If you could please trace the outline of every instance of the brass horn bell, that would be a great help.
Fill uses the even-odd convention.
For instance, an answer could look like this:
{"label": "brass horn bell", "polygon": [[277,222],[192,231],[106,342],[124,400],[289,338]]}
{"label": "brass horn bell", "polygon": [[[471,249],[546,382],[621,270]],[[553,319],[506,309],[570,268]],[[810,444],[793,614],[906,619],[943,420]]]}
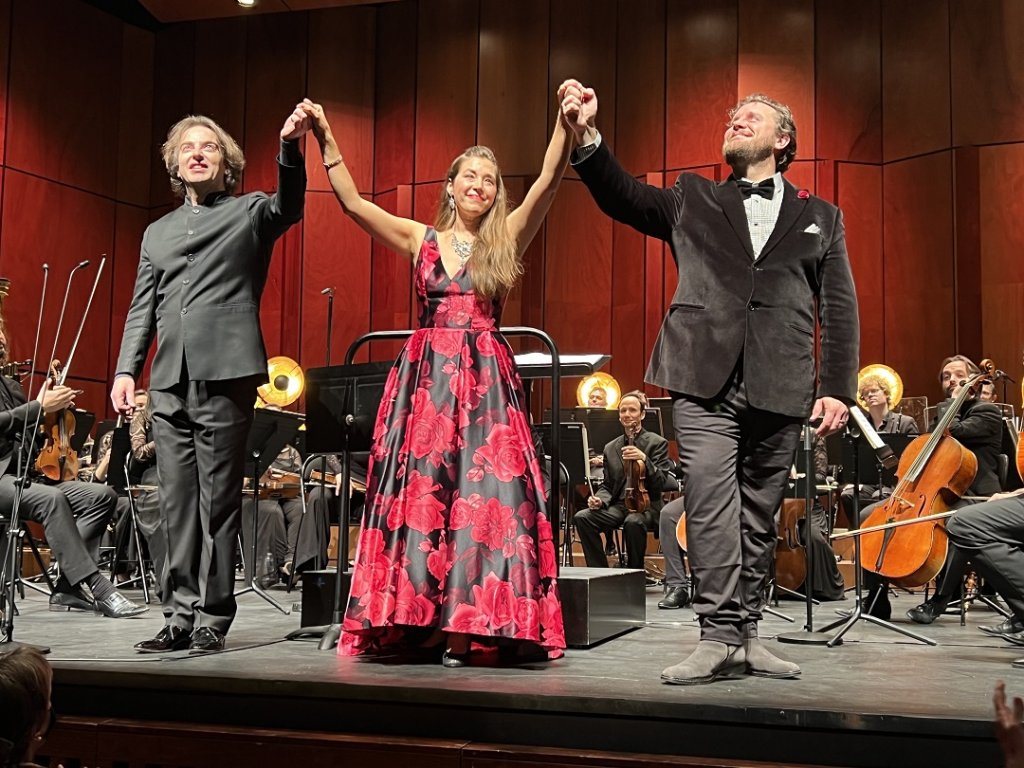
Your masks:
{"label": "brass horn bell", "polygon": [[288,406],[298,400],[304,390],[304,375],[302,369],[296,361],[286,356],[276,356],[268,360],[268,372],[269,382],[260,386],[257,390],[258,397],[256,407],[265,407],[269,405],[280,407]]}
{"label": "brass horn bell", "polygon": [[[616,410],[621,394],[621,389],[615,378],[608,373],[598,372],[583,378],[577,388],[577,403],[580,407],[603,408],[610,410]],[[591,404],[591,395],[595,389],[602,389],[606,395],[604,404]]]}
{"label": "brass horn bell", "polygon": [[876,377],[884,382],[889,392],[889,407],[894,409],[903,397],[903,382],[898,373],[892,368],[883,364],[871,364],[861,369],[858,374],[857,389],[857,402],[862,408],[867,409],[867,404],[860,398],[860,391],[864,380],[869,377]]}

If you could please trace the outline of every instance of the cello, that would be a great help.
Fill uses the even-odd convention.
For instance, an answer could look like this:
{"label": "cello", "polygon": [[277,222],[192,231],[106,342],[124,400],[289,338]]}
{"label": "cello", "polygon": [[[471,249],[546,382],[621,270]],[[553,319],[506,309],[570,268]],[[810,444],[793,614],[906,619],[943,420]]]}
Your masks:
{"label": "cello", "polygon": [[976,456],[948,433],[948,428],[966,400],[983,381],[993,375],[994,367],[991,360],[982,360],[979,373],[971,376],[962,386],[948,409],[930,434],[918,436],[904,451],[896,473],[899,481],[890,498],[878,506],[862,523],[863,530],[885,525],[885,528],[861,535],[862,567],[888,579],[895,585],[909,589],[923,586],[936,576],[944,564],[948,548],[948,539],[941,519],[933,516],[948,512],[952,504],[965,493],[974,480],[978,466]]}

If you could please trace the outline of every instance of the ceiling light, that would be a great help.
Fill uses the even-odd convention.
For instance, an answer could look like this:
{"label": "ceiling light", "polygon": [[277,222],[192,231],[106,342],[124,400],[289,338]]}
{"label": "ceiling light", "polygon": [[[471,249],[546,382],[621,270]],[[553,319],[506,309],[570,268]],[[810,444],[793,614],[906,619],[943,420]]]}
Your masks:
{"label": "ceiling light", "polygon": [[237,0],[238,5],[244,8],[253,8],[256,4],[257,0]]}

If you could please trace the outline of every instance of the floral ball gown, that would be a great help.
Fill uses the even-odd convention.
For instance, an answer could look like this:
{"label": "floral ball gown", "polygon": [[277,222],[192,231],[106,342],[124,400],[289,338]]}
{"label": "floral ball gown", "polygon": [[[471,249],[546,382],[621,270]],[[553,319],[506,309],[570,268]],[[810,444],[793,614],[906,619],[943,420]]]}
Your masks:
{"label": "floral ball gown", "polygon": [[565,645],[562,615],[556,584],[556,559],[541,472],[526,416],[523,390],[510,347],[499,332],[501,301],[475,297],[466,269],[448,276],[441,259],[435,230],[428,229],[415,266],[415,286],[420,305],[420,327],[408,340],[390,372],[376,421],[369,468],[367,500],[361,526],[339,653],[350,656],[413,644],[434,628],[486,638],[532,641],[542,646],[553,659]]}

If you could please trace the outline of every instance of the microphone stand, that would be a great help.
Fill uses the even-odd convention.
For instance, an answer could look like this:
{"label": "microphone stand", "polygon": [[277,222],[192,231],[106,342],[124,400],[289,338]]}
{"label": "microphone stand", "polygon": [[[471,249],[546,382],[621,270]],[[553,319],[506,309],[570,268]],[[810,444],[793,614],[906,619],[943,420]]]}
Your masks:
{"label": "microphone stand", "polygon": [[[839,627],[839,631],[825,644],[831,648],[842,643],[843,636],[859,621],[865,621],[933,646],[937,645],[936,641],[872,615],[865,609],[864,602],[861,557],[861,545],[860,536],[854,536],[854,553],[855,595],[854,606],[848,615],[822,628],[821,632],[826,633]],[[859,431],[848,425],[846,434],[850,442],[854,459],[852,468],[853,512],[850,524],[859,527],[861,523],[860,510],[860,498],[859,443],[863,436]]]}

